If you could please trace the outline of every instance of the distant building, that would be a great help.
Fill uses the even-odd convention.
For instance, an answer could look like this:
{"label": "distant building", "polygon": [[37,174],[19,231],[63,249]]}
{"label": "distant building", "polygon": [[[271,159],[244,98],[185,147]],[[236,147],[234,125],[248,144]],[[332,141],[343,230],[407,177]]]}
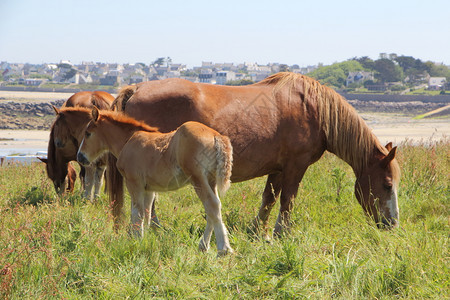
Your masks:
{"label": "distant building", "polygon": [[429,80],[428,85],[428,89],[431,90],[440,90],[445,87],[446,82],[446,78],[444,77],[430,77]]}
{"label": "distant building", "polygon": [[216,84],[221,85],[225,85],[228,81],[232,81],[236,79],[236,75],[235,72],[229,71],[218,71],[220,72],[216,72]]}
{"label": "distant building", "polygon": [[202,83],[215,83],[215,81],[213,77],[213,74],[211,73],[205,73],[203,74],[199,74],[199,82]]}
{"label": "distant building", "polygon": [[358,84],[362,84],[365,81],[370,80],[374,80],[374,78],[372,72],[361,71],[357,71],[355,72],[349,72],[349,73],[346,80],[346,86],[347,86],[354,83]]}

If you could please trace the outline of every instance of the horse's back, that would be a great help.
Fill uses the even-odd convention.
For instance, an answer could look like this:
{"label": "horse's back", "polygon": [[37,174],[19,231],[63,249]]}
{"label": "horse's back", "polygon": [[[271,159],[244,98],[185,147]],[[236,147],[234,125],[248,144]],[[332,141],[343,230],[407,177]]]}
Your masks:
{"label": "horse's back", "polygon": [[84,107],[91,108],[95,106],[101,109],[108,109],[114,98],[111,94],[103,91],[81,91],[83,92],[78,92],[73,95],[64,103],[63,107]]}

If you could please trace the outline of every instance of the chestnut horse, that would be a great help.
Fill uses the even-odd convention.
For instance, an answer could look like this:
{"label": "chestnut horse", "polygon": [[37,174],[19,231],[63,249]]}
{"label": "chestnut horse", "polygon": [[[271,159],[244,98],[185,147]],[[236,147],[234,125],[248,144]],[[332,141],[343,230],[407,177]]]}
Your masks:
{"label": "chestnut horse", "polygon": [[[47,174],[52,181],[57,192],[62,193],[65,191],[66,179],[68,172],[68,163],[73,160],[76,160],[76,155],[82,136],[77,136],[78,130],[83,130],[87,123],[79,124],[73,123],[69,126],[65,118],[59,115],[59,110],[54,108],[57,115],[56,119],[52,125],[48,147],[48,159],[46,164]],[[106,92],[98,91],[92,92],[78,92],[73,95],[63,104],[63,108],[70,107],[86,107],[88,108],[97,107],[101,109],[109,109],[114,97]],[[106,158],[103,158],[91,166],[81,167],[80,177],[85,193],[85,197],[90,199],[94,197],[98,196],[106,164]],[[94,195],[91,194],[94,188]]]}
{"label": "chestnut horse", "polygon": [[[76,171],[70,162],[69,162],[67,166],[67,175],[65,179],[66,184],[66,188],[65,191],[71,193],[74,191],[76,179],[77,177]],[[48,159],[46,158],[42,158],[38,157],[38,159],[46,164],[48,163]]]}
{"label": "chestnut horse", "polygon": [[168,133],[161,133],[156,129],[120,113],[112,112],[100,112],[95,106],[92,110],[92,120],[86,128],[85,135],[79,149],[77,157],[78,161],[84,165],[88,165],[104,153],[111,152],[117,159],[117,168],[124,177],[131,197],[131,221],[133,233],[138,236],[143,236],[144,222],[150,225],[151,221],[150,214],[156,192],[177,190],[189,183],[193,185],[197,194],[202,201],[207,217],[206,229],[199,245],[200,250],[205,251],[209,248],[210,240],[213,228],[215,232],[218,252],[222,255],[232,251],[221,215],[221,204],[218,193],[218,189],[224,191],[229,187],[232,163],[232,148],[229,138],[221,135],[214,130],[198,122],[187,122],[183,124],[175,131]]}
{"label": "chestnut horse", "polygon": [[[400,174],[399,166],[395,158],[396,147],[392,148],[392,144],[383,147],[370,129],[343,97],[333,90],[306,76],[287,72],[275,74],[256,84],[238,87],[194,83],[180,79],[171,79],[147,82],[123,88],[112,105],[134,118],[159,128],[161,132],[170,132],[187,121],[198,121],[229,137],[233,147],[233,169],[231,178],[232,182],[238,182],[269,174],[258,214],[253,223],[257,230],[261,224],[267,239],[267,227],[269,215],[279,195],[281,204],[274,234],[279,235],[284,229],[289,230],[290,224],[290,214],[300,181],[308,167],[319,159],[326,150],[335,154],[349,164],[353,169],[356,176],[355,195],[367,215],[373,218],[378,226],[391,228],[397,225],[399,221],[397,190]],[[118,201],[123,201],[121,176],[116,176],[117,182],[110,184],[119,190],[114,197]]]}

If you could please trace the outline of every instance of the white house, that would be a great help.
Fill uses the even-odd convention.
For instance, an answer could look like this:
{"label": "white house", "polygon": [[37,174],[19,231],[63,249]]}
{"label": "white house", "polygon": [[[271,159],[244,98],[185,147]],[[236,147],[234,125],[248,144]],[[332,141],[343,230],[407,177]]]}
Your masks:
{"label": "white house", "polygon": [[358,83],[356,84],[362,83],[367,80],[372,80],[374,79],[373,74],[372,72],[361,71],[358,71],[354,72],[349,72],[349,73],[346,80],[346,86],[347,86],[353,83]]}
{"label": "white house", "polygon": [[223,85],[224,85],[229,81],[235,80],[236,79],[236,75],[235,72],[231,71],[218,71],[220,72],[216,72],[216,84]]}
{"label": "white house", "polygon": [[429,80],[428,85],[428,89],[431,90],[439,90],[443,88],[441,87],[444,87],[446,82],[446,78],[444,77],[430,77]]}

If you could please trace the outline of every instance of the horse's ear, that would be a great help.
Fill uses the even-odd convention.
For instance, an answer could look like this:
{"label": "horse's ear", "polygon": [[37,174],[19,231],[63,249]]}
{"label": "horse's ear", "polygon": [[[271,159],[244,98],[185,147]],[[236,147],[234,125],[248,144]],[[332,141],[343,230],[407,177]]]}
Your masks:
{"label": "horse's ear", "polygon": [[392,142],[388,142],[390,143],[386,144],[385,148],[389,151],[391,151],[392,147]]}
{"label": "horse's ear", "polygon": [[393,147],[388,154],[382,159],[381,164],[383,167],[387,167],[388,164],[395,158],[397,147]]}
{"label": "horse's ear", "polygon": [[94,121],[95,123],[98,120],[99,116],[99,112],[98,108],[94,106],[92,109],[91,116],[92,114],[92,118]]}
{"label": "horse's ear", "polygon": [[53,104],[52,107],[54,110],[56,114],[57,115],[58,115],[60,111],[58,110],[60,109],[56,108]]}
{"label": "horse's ear", "polygon": [[44,158],[37,157],[38,159],[44,163],[47,163],[48,161],[48,159]]}

